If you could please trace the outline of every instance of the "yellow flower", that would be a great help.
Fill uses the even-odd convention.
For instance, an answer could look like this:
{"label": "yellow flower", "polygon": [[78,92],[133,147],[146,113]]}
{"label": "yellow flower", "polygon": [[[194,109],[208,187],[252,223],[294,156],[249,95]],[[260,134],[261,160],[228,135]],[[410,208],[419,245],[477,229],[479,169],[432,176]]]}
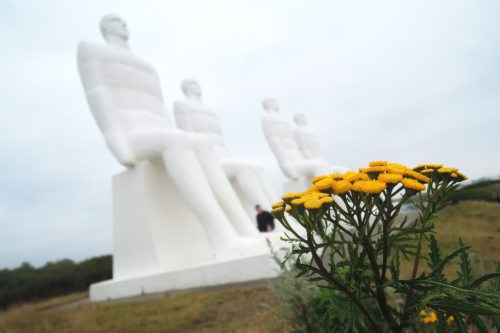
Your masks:
{"label": "yellow flower", "polygon": [[342,180],[344,176],[342,174],[338,173],[333,173],[328,176],[334,180]]}
{"label": "yellow flower", "polygon": [[403,178],[401,181],[401,182],[405,188],[414,190],[419,191],[421,191],[425,189],[425,185],[424,185],[417,181],[413,179],[407,178]]}
{"label": "yellow flower", "polygon": [[304,204],[306,200],[307,199],[298,198],[297,199],[293,199],[291,202],[292,205],[296,206],[300,206]]}
{"label": "yellow flower", "polygon": [[278,216],[282,214],[283,212],[284,214],[284,209],[283,207],[280,207],[273,209],[271,212],[273,216]]}
{"label": "yellow flower", "polygon": [[368,175],[366,173],[349,171],[344,174],[344,180],[352,182],[359,180],[368,180],[370,179]]}
{"label": "yellow flower", "polygon": [[367,181],[363,180],[357,180],[359,181],[355,181],[352,185],[352,190],[358,192],[362,192],[363,184]]}
{"label": "yellow flower", "polygon": [[292,207],[290,206],[286,206],[285,208],[285,212],[290,213],[292,211]]}
{"label": "yellow flower", "polygon": [[323,190],[330,189],[332,185],[333,181],[333,179],[328,177],[315,182],[314,185],[318,190]]}
{"label": "yellow flower", "polygon": [[459,172],[457,168],[447,167],[442,167],[438,169],[437,172],[442,175],[446,175],[450,177],[455,181],[460,182],[468,179],[465,175]]}
{"label": "yellow flower", "polygon": [[328,177],[327,175],[320,175],[322,176],[317,176],[312,179],[311,182],[313,184],[314,184],[319,181]]}
{"label": "yellow flower", "polygon": [[428,313],[424,310],[421,310],[419,313],[420,316],[426,316],[427,314]]}
{"label": "yellow flower", "polygon": [[345,173],[344,172],[343,179],[350,182],[354,181],[358,179],[357,172],[349,171]]}
{"label": "yellow flower", "polygon": [[361,186],[361,191],[365,193],[372,194],[377,194],[381,192],[386,189],[387,185],[386,183],[381,181],[375,180],[372,180],[368,181],[364,181],[362,185]]}
{"label": "yellow flower", "polygon": [[424,169],[420,171],[417,172],[420,172],[422,174],[428,174],[433,173],[437,170],[433,169],[430,169],[430,168],[428,169]]}
{"label": "yellow flower", "polygon": [[317,198],[321,198],[329,196],[329,194],[321,192],[318,192],[310,194],[311,196],[315,196]]}
{"label": "yellow flower", "polygon": [[424,318],[423,319],[422,321],[426,324],[431,324],[437,322],[438,319],[437,316],[435,312],[430,312],[429,315]]}
{"label": "yellow flower", "polygon": [[392,163],[391,164],[387,164],[386,168],[388,173],[392,173],[401,174],[403,175],[408,168],[405,166],[400,164]]}
{"label": "yellow flower", "polygon": [[358,176],[360,180],[371,180],[371,179],[368,174],[364,173],[358,173]]}
{"label": "yellow flower", "polygon": [[457,172],[459,170],[456,168],[446,167],[442,167],[442,168],[437,169],[438,173],[442,173],[449,174]]}
{"label": "yellow flower", "polygon": [[455,317],[452,316],[448,317],[447,322],[450,326],[454,321],[454,318]]}
{"label": "yellow flower", "polygon": [[408,169],[405,171],[405,175],[415,179],[421,182],[428,184],[430,180],[427,176],[421,174],[421,173],[414,171],[410,169]]}
{"label": "yellow flower", "polygon": [[386,166],[371,166],[368,168],[360,168],[359,171],[363,173],[379,173],[384,172],[387,170]]}
{"label": "yellow flower", "polygon": [[[304,201],[311,199],[320,199],[321,197],[315,193],[313,194],[307,194],[300,197],[301,200],[306,200]],[[327,195],[326,193],[325,195]]]}
{"label": "yellow flower", "polygon": [[334,200],[335,199],[330,196],[327,196],[320,199],[320,201],[324,204],[331,204]]}
{"label": "yellow flower", "polygon": [[283,195],[282,198],[285,201],[289,201],[295,199],[295,198],[299,198],[302,194],[302,192],[297,192],[295,193],[288,193]]}
{"label": "yellow flower", "polygon": [[282,201],[278,202],[277,202],[272,205],[273,210],[275,208],[284,206],[284,202]]}
{"label": "yellow flower", "polygon": [[311,200],[307,200],[304,204],[304,206],[306,209],[310,209],[312,210],[321,208],[322,204],[321,200],[317,199],[309,199]]}
{"label": "yellow flower", "polygon": [[401,174],[385,173],[381,173],[383,174],[379,174],[378,179],[380,181],[387,183],[395,184],[402,180],[403,176]]}
{"label": "yellow flower", "polygon": [[413,168],[413,170],[419,172],[420,170],[427,169],[438,169],[444,166],[441,164],[421,164]]}
{"label": "yellow flower", "polygon": [[346,193],[351,189],[352,185],[350,182],[343,180],[339,180],[341,181],[337,181],[333,182],[332,187],[333,193],[338,195]]}
{"label": "yellow flower", "polygon": [[373,161],[369,163],[369,166],[372,167],[379,166],[383,166],[387,165],[387,161]]}

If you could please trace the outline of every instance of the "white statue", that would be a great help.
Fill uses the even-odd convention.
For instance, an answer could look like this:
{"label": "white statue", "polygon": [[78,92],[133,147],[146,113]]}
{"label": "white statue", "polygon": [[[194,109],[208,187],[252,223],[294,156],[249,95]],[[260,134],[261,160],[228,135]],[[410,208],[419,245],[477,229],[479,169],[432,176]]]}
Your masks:
{"label": "white statue", "polygon": [[[305,159],[296,141],[295,136],[291,127],[287,120],[282,117],[279,113],[279,107],[277,101],[271,98],[266,98],[262,103],[265,113],[262,119],[262,124],[265,136],[270,147],[276,157],[279,164],[284,174],[291,180],[295,181],[300,180],[304,184],[310,185],[309,180],[316,176],[332,172],[331,166],[327,163],[319,159]],[[305,188],[300,189],[305,191]]]}
{"label": "white statue", "polygon": [[[276,197],[266,179],[264,168],[259,164],[251,161],[239,160],[232,158],[228,148],[225,144],[217,114],[202,104],[202,94],[200,86],[198,82],[192,79],[187,79],[182,82],[181,87],[183,93],[187,99],[174,102],[174,112],[177,124],[179,128],[189,132],[196,133],[205,137],[209,140],[211,148],[221,164],[224,170],[226,175],[231,181],[236,183],[237,187],[241,191],[244,201],[249,204],[248,210],[252,212],[256,205],[261,205],[269,208],[276,199]],[[255,225],[254,220],[250,224]]]}
{"label": "white statue", "polygon": [[307,120],[305,115],[301,113],[294,115],[294,121],[296,125],[294,129],[294,133],[297,143],[302,154],[305,159],[322,159],[322,151],[320,143],[317,137],[307,126]]}
{"label": "white statue", "polygon": [[181,196],[185,199],[196,217],[203,227],[212,249],[217,253],[222,254],[257,240],[239,237],[229,220],[236,223],[245,234],[247,226],[243,221],[247,218],[220,166],[211,154],[210,146],[204,137],[176,129],[167,115],[163,102],[158,76],[152,67],[131,52],[128,47],[128,30],[123,19],[115,15],[106,15],[101,22],[101,31],[107,45],[100,45],[88,42],[80,42],[78,49],[78,65],[82,81],[90,108],[110,150],[123,165],[131,167],[142,161],[161,159]]}

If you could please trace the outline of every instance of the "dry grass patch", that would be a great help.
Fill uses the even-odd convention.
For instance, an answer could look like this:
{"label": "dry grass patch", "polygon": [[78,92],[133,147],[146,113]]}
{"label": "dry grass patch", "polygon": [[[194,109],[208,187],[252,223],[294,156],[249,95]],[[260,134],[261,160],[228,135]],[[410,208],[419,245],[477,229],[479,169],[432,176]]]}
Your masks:
{"label": "dry grass patch", "polygon": [[[496,263],[500,262],[500,204],[492,202],[478,201],[462,201],[457,204],[449,206],[439,213],[438,217],[434,221],[435,225],[436,237],[443,256],[447,255],[458,247],[458,237],[462,238],[466,245],[471,246],[471,250],[472,258],[476,268],[488,272],[494,270]],[[402,261],[402,268],[403,276],[406,277],[410,275],[412,264],[406,261]],[[451,265],[446,267],[445,273],[452,277],[456,276],[454,267]],[[426,255],[428,251],[428,247],[424,245],[423,252]],[[425,268],[425,264],[420,264],[420,271]]]}
{"label": "dry grass patch", "polygon": [[[18,306],[0,314],[0,333],[6,333],[102,333],[116,332],[125,333],[145,332],[180,333],[196,332],[205,333],[233,333],[268,332],[268,326],[272,319],[270,314],[261,308],[260,303],[275,303],[266,288],[240,288],[216,291],[202,291],[188,292],[153,300],[138,302],[118,304],[93,303],[85,304],[75,309],[63,309],[55,311],[44,311],[50,306],[54,306],[66,303],[50,301]],[[71,295],[67,299],[77,299],[82,296]]]}

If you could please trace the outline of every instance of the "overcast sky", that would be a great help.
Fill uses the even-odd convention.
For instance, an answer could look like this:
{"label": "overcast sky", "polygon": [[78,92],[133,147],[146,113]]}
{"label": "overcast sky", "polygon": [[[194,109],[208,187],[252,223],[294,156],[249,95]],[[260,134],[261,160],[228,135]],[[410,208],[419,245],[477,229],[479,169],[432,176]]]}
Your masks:
{"label": "overcast sky", "polygon": [[97,23],[105,13],[118,13],[128,22],[131,50],[155,66],[160,77],[167,109],[171,115],[173,101],[182,97],[178,84],[186,77],[198,78],[203,90],[205,103],[219,114],[226,142],[236,157],[261,160],[266,166],[270,180],[279,193],[284,179],[265,141],[260,125],[262,97],[275,97],[280,103],[282,115],[291,120],[294,113],[303,112],[323,143],[326,159],[334,164],[358,167],[373,159],[386,159],[412,165],[422,162],[439,162],[459,167],[472,178],[500,175],[500,1],[490,1],[335,1],[331,0],[235,1],[182,0],[176,1],[44,1],[0,0],[0,267],[13,267],[25,260],[39,266],[47,261],[67,257],[77,260],[111,252],[111,176],[123,170],[106,148],[85,101],[76,66],[76,45],[81,39],[102,42]]}

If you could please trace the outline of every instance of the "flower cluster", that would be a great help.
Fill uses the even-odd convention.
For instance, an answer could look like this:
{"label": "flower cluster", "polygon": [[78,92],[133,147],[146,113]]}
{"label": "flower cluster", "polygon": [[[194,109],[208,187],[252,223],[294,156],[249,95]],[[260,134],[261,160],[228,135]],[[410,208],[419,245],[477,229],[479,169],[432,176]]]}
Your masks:
{"label": "flower cluster", "polygon": [[314,177],[312,181],[313,186],[304,192],[284,194],[282,198],[284,200],[273,205],[273,214],[277,215],[292,211],[292,207],[297,209],[316,210],[330,206],[334,200],[333,195],[342,196],[362,195],[377,196],[387,190],[396,192],[403,190],[410,196],[425,189],[432,178],[448,179],[453,182],[458,182],[468,179],[455,168],[444,167],[439,164],[423,164],[411,169],[401,164],[384,161],[374,161],[369,163],[369,167],[361,168],[357,171],[349,171],[341,174],[336,173]]}
{"label": "flower cluster", "polygon": [[[435,324],[438,320],[437,314],[433,311],[420,310],[419,314],[422,318],[421,317],[421,322],[425,324]],[[449,316],[446,321],[450,326],[454,321],[454,317],[453,316]]]}

